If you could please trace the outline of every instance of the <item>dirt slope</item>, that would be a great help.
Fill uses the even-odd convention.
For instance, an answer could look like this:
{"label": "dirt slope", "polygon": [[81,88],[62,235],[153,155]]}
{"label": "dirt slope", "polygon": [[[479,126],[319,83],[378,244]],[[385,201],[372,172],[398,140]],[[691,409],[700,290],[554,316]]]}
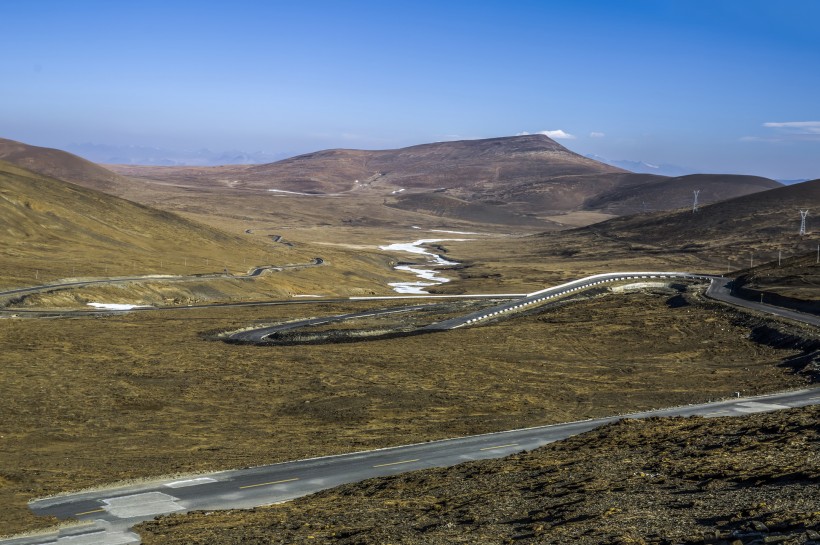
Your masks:
{"label": "dirt slope", "polygon": [[0,138],[0,160],[7,162],[34,172],[94,189],[114,194],[119,194],[120,188],[129,183],[127,179],[120,175],[106,169],[101,166],[61,150],[34,146],[11,140]]}
{"label": "dirt slope", "polygon": [[96,191],[32,172],[0,160],[0,285],[34,285],[46,277],[124,274],[159,272],[152,268],[164,261],[164,266],[171,267],[172,262],[181,266],[184,260],[193,268],[205,267],[208,260],[212,260],[209,271],[219,270],[227,263],[236,267],[236,256],[248,255],[256,260],[271,259],[271,249],[185,219],[172,213],[150,208]]}
{"label": "dirt slope", "polygon": [[448,469],[426,470],[344,486],[278,506],[246,511],[203,513],[165,517],[138,526],[145,545],[186,543],[232,544],[305,543],[362,544],[381,543],[424,544],[480,543],[677,544],[817,543],[820,537],[820,514],[817,510],[820,486],[820,432],[816,424],[820,406],[765,414],[708,420],[701,418],[624,421],[532,451],[498,460],[467,463]]}
{"label": "dirt slope", "polygon": [[582,233],[589,233],[624,241],[654,245],[674,246],[686,250],[743,242],[755,242],[758,248],[774,248],[778,246],[794,245],[806,239],[799,237],[800,216],[798,210],[814,207],[820,200],[820,179],[789,186],[785,186],[736,198],[705,206],[694,214],[691,209],[670,213],[661,213],[617,218],[583,229]]}
{"label": "dirt slope", "polygon": [[587,200],[584,204],[585,208],[621,215],[677,208],[691,207],[693,203],[694,191],[698,190],[698,201],[700,206],[783,186],[779,182],[766,178],[754,176],[718,174],[697,174],[671,178],[648,175],[643,179],[633,174],[634,180],[644,180],[640,183],[629,180],[609,191],[603,192]]}
{"label": "dirt slope", "polygon": [[[671,212],[658,212],[619,217],[585,227],[557,233],[551,232],[518,239],[515,248],[506,249],[502,246],[489,247],[490,259],[476,267],[486,269],[498,268],[502,262],[513,262],[522,255],[528,255],[535,264],[548,258],[554,267],[568,268],[579,267],[591,271],[589,264],[619,261],[625,270],[637,270],[642,267],[658,270],[669,268],[710,271],[721,273],[740,271],[777,260],[779,251],[784,259],[799,256],[815,250],[820,242],[820,220],[816,228],[810,215],[807,235],[799,236],[800,209],[810,209],[820,201],[820,179],[789,186],[785,186],[724,201],[702,207],[696,214],[689,208]],[[492,266],[490,261],[497,261],[498,265]]]}

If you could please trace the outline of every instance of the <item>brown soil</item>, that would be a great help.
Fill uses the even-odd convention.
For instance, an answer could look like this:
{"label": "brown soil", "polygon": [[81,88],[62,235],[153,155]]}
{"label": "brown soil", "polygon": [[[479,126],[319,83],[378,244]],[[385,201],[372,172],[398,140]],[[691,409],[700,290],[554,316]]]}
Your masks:
{"label": "brown soil", "polygon": [[739,545],[755,543],[820,543],[820,428],[816,427],[820,406],[764,414],[708,420],[704,418],[627,420],[529,452],[497,460],[472,462],[450,468],[419,471],[340,487],[282,505],[243,511],[172,515],[137,526],[145,545],[204,543],[216,545],[295,544],[309,543],[358,544],[389,543],[441,545],[454,543],[703,544]]}
{"label": "brown soil", "polygon": [[362,310],[372,304],[323,305],[166,311],[130,314],[102,319],[2,320],[0,369],[0,535],[46,525],[29,513],[25,502],[33,497],[126,479],[229,468],[606,415],[724,397],[736,391],[752,394],[803,385],[807,380],[778,365],[796,351],[770,348],[750,341],[748,327],[736,323],[734,314],[693,301],[682,306],[667,304],[674,294],[666,291],[604,297],[488,325],[423,336],[358,343],[311,346],[250,347],[205,340],[202,335],[251,325]]}
{"label": "brown soil", "polygon": [[787,259],[779,263],[775,262],[757,267],[743,275],[739,280],[745,287],[778,294],[787,297],[808,301],[820,302],[820,261],[816,252],[812,252],[806,255]]}

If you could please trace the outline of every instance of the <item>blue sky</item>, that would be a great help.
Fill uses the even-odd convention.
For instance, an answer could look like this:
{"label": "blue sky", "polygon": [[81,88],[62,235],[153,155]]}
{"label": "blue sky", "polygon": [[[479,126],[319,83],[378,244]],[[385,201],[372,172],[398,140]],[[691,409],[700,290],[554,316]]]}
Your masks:
{"label": "blue sky", "polygon": [[0,41],[0,136],[57,148],[80,142],[126,145],[297,153],[333,147],[380,149],[451,139],[492,137],[547,131],[572,150],[606,157],[683,165],[703,171],[748,173],[780,178],[818,178],[820,167],[820,1],[711,0],[415,1],[180,1],[0,0],[4,26]]}

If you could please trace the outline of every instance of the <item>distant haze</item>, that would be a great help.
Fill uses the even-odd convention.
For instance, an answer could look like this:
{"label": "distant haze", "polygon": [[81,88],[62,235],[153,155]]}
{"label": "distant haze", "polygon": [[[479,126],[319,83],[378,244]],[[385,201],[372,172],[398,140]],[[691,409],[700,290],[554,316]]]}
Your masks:
{"label": "distant haze", "polygon": [[632,172],[654,174],[665,176],[681,176],[698,173],[696,169],[676,165],[662,164],[655,165],[644,161],[628,160],[616,160],[605,158],[594,154],[590,154],[586,157],[627,170]]}
{"label": "distant haze", "polygon": [[[67,149],[95,159],[201,164],[263,161],[324,149],[394,149],[421,143],[542,133],[580,153],[657,165],[681,165],[698,172],[750,174],[780,179],[820,178],[820,111],[817,107],[820,1],[694,0],[573,1],[397,2],[307,0],[303,2],[162,2],[158,0],[123,2],[34,0],[3,3],[3,17],[9,23],[0,34],[0,136],[37,145]],[[70,144],[87,142],[119,149],[78,149]],[[144,148],[168,150],[153,154]]]}
{"label": "distant haze", "polygon": [[84,144],[70,144],[62,149],[94,162],[105,164],[143,165],[158,166],[211,166],[231,164],[256,164],[274,162],[294,155],[286,153],[247,152],[238,150],[226,151],[212,151],[207,149],[187,150],[176,150],[164,148],[141,146],[120,146],[86,143]]}

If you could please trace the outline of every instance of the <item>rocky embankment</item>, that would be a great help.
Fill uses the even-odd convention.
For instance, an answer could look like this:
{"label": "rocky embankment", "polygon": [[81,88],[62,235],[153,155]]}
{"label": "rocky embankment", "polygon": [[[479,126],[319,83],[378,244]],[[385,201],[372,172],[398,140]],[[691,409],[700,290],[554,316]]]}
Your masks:
{"label": "rocky embankment", "polygon": [[452,468],[420,471],[343,486],[286,504],[247,511],[200,513],[165,517],[138,527],[145,544],[232,544],[307,543],[362,544],[379,543],[438,544],[464,543],[687,544],[820,543],[820,406],[733,418],[687,418],[627,420],[529,452],[497,460],[466,463]]}

